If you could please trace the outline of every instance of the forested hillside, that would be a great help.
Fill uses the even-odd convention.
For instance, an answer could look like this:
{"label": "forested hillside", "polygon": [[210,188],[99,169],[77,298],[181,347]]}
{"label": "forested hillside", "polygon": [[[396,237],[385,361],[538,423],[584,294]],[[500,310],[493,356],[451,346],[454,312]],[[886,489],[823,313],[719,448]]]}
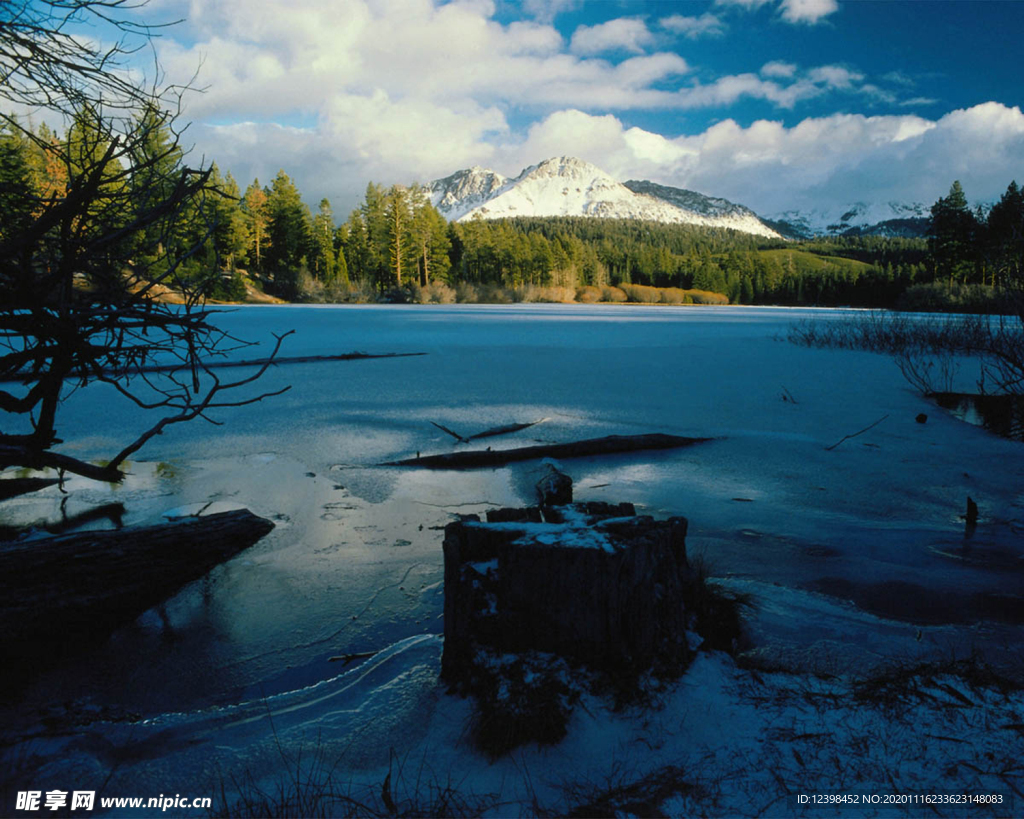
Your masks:
{"label": "forested hillside", "polygon": [[[747,304],[889,306],[931,309],[993,309],[1001,272],[1020,264],[1024,198],[1015,182],[989,211],[971,211],[958,182],[933,206],[930,238],[843,237],[797,243],[766,239],[729,230],[635,221],[586,218],[519,218],[449,224],[430,203],[422,187],[368,185],[363,203],[340,224],[326,198],[313,213],[284,169],[267,186],[255,179],[242,191],[234,178],[213,168],[202,213],[164,242],[202,250],[184,255],[179,276],[206,297],[241,301],[252,287],[289,301],[507,301],[511,300],[689,302],[725,302]],[[20,218],[52,198],[66,196],[69,171],[57,158],[83,154],[102,155],[105,148],[88,116],[82,115],[61,135],[39,125],[31,140],[9,128],[0,133],[0,231],[14,229]],[[173,135],[153,127],[151,149],[156,155]]]}

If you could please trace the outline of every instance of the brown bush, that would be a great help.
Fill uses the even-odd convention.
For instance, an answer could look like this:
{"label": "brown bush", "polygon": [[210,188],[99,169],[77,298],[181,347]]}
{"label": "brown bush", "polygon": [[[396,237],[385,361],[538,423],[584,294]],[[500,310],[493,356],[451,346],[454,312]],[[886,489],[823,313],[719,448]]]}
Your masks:
{"label": "brown bush", "polygon": [[694,289],[686,291],[689,296],[695,304],[711,304],[724,305],[729,304],[729,300],[726,295],[709,291],[699,290]]}

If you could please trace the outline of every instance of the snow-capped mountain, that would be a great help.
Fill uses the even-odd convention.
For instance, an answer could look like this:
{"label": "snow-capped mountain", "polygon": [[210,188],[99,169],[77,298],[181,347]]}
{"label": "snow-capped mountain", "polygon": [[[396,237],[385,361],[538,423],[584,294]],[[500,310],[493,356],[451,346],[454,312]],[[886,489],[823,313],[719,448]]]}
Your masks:
{"label": "snow-capped mountain", "polygon": [[633,219],[728,228],[778,239],[779,234],[763,223],[749,209],[690,191],[635,181],[622,184],[594,165],[573,157],[556,157],[526,168],[514,180],[478,167],[458,172],[427,186],[432,203],[448,220],[465,221],[477,215],[490,219],[520,216],[587,216],[605,218]]}
{"label": "snow-capped mountain", "polygon": [[[777,232],[769,226],[751,209],[722,198],[712,197],[690,190],[661,185],[648,181],[628,180],[623,184],[635,193],[660,199],[682,210],[707,219],[706,224],[717,227],[727,227],[752,234],[777,237]],[[765,232],[766,226],[769,232]]]}
{"label": "snow-capped mountain", "polygon": [[502,175],[474,165],[472,168],[458,171],[447,177],[432,182],[427,188],[429,192],[432,205],[451,221],[457,221],[473,210],[483,205],[497,193],[509,180]]}
{"label": "snow-capped mountain", "polygon": [[930,213],[930,207],[920,203],[903,203],[890,201],[881,203],[869,203],[859,202],[843,207],[816,209],[807,211],[789,210],[775,214],[765,220],[783,234],[796,238],[808,238],[814,236],[859,235],[875,235],[917,237],[925,234]]}

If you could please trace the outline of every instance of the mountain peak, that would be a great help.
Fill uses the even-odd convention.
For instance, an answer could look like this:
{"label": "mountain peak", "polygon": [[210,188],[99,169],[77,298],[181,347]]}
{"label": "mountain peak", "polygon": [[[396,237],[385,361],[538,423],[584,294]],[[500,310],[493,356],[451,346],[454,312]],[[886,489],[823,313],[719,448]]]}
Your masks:
{"label": "mountain peak", "polygon": [[593,164],[574,156],[550,157],[526,168],[515,179],[508,179],[492,171],[476,168],[458,172],[430,184],[431,201],[448,219],[463,221],[477,216],[490,219],[524,216],[548,217],[571,216],[641,220],[728,228],[773,238],[779,236],[747,208],[693,192],[644,182],[621,183]]}

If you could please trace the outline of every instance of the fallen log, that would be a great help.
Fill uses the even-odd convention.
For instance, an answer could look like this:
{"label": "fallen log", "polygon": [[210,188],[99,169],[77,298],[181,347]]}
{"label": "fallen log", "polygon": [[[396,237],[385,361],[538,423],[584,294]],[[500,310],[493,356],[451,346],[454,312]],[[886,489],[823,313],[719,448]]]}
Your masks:
{"label": "fallen log", "polygon": [[545,444],[501,450],[472,450],[405,459],[381,464],[385,466],[413,466],[436,469],[469,469],[499,466],[512,462],[544,458],[571,458],[649,450],[680,448],[707,441],[712,439],[679,436],[657,433],[624,436],[615,435],[567,443]]}
{"label": "fallen log", "polygon": [[110,530],[69,533],[41,539],[0,545],[0,654],[6,658],[6,668],[25,673],[59,660],[68,652],[98,644],[112,632],[176,593],[181,588],[258,541],[273,528],[273,523],[242,509],[166,524]]}
{"label": "fallen log", "polygon": [[[280,356],[233,361],[229,360],[207,360],[203,362],[203,369],[237,368],[242,367],[259,367],[270,365],[298,364],[385,358],[413,357],[426,355],[426,352],[392,353],[373,354],[360,352],[342,354],[320,355]],[[179,362],[168,364],[152,364],[140,366],[132,370],[132,374],[143,374],[185,371],[189,365]],[[0,379],[0,383],[9,383],[23,381],[27,374],[19,372]],[[112,370],[103,370],[104,374],[116,374]],[[73,378],[78,376],[67,376]]]}
{"label": "fallen log", "polygon": [[[428,354],[424,352],[398,353],[386,353],[374,354],[359,352],[353,352],[344,354],[320,355],[283,356],[233,361],[204,361],[204,367],[208,369],[223,368],[254,367],[261,367],[269,364],[274,366],[290,364],[320,363],[325,362],[421,356]],[[146,373],[173,372],[186,369],[182,363],[166,365],[148,365],[138,368],[137,372]]]}
{"label": "fallen log", "polygon": [[17,478],[11,479],[0,480],[0,501],[21,495],[37,491],[58,484],[59,480],[55,478]]}

